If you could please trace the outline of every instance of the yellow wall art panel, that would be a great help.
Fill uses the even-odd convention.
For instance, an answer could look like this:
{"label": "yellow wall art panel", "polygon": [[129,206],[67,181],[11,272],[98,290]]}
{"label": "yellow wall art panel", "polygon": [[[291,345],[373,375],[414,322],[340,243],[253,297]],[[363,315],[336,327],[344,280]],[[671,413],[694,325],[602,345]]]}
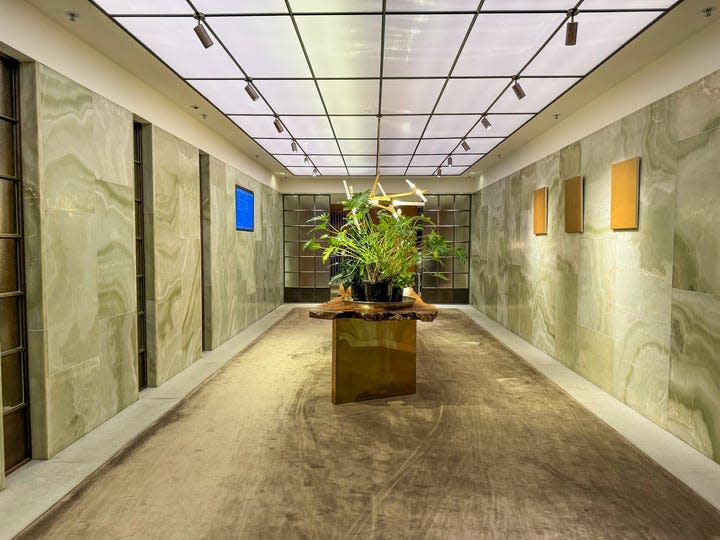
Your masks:
{"label": "yellow wall art panel", "polygon": [[616,230],[630,230],[637,229],[639,224],[639,183],[640,157],[636,157],[612,165],[611,196],[611,229]]}
{"label": "yellow wall art panel", "polygon": [[537,189],[534,193],[534,210],[533,214],[534,220],[534,224],[533,231],[535,235],[543,235],[547,234],[547,212],[548,190],[547,186]]}
{"label": "yellow wall art panel", "polygon": [[584,180],[582,176],[578,176],[568,179],[564,183],[564,199],[565,233],[580,233],[584,231],[583,206],[583,198]]}

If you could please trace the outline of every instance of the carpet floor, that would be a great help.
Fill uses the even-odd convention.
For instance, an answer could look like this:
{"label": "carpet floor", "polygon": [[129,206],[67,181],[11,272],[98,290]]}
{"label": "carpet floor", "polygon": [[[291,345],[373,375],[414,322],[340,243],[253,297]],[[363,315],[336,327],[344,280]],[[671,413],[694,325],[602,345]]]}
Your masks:
{"label": "carpet floor", "polygon": [[308,319],[307,310],[295,309],[132,445],[25,531],[21,538],[393,538],[709,538],[720,534],[720,513],[465,316],[460,310],[442,310],[435,323],[418,323],[418,388],[417,395],[336,406],[330,402],[331,370],[331,322]]}

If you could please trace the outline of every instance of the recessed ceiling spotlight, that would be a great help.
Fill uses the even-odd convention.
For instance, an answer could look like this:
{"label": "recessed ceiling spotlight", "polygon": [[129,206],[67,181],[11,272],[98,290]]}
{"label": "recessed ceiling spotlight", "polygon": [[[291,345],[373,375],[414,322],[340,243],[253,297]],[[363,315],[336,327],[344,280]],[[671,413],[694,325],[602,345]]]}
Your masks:
{"label": "recessed ceiling spotlight", "polygon": [[462,147],[466,152],[470,150],[470,146],[467,142],[466,140],[463,140],[461,144]]}
{"label": "recessed ceiling spotlight", "polygon": [[248,79],[245,89],[246,92],[252,100],[252,101],[256,101],[259,99],[259,95],[257,91],[249,80]]}
{"label": "recessed ceiling spotlight", "polygon": [[280,117],[275,117],[273,123],[278,133],[282,133],[284,130],[284,128],[279,118]]}
{"label": "recessed ceiling spotlight", "polygon": [[527,96],[526,95],[526,94],[520,85],[519,81],[517,77],[514,77],[514,82],[512,86],[512,90],[513,90],[518,100],[520,100]]}
{"label": "recessed ceiling spotlight", "polygon": [[570,21],[566,25],[566,29],[565,46],[573,46],[577,44],[578,23],[574,20],[574,16],[577,14],[575,9],[568,10],[568,14],[570,17]]}
{"label": "recessed ceiling spotlight", "polygon": [[194,30],[199,39],[202,44],[206,49],[213,45],[213,41],[210,36],[203,24],[204,19],[204,15],[197,13],[193,17],[197,19],[198,23]]}
{"label": "recessed ceiling spotlight", "polygon": [[710,7],[707,8],[703,9],[703,12],[706,17],[711,17],[713,14],[716,8]]}
{"label": "recessed ceiling spotlight", "polygon": [[294,152],[294,153],[298,151],[297,143],[294,141],[292,141],[291,146],[292,152]]}
{"label": "recessed ceiling spotlight", "polygon": [[78,22],[79,16],[78,12],[72,11],[66,11],[65,14],[69,21],[74,23],[74,22]]}
{"label": "recessed ceiling spotlight", "polygon": [[492,125],[487,116],[482,116],[481,121],[481,123],[485,129],[486,130],[488,131],[492,129]]}

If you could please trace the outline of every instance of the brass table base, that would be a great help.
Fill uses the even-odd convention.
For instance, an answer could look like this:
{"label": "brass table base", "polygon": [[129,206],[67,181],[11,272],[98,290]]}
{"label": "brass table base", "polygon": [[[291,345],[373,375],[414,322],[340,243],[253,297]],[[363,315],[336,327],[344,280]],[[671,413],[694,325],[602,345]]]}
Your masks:
{"label": "brass table base", "polygon": [[396,320],[372,321],[350,318],[333,319],[332,397],[332,402],[336,404],[412,394],[416,393],[416,320]]}

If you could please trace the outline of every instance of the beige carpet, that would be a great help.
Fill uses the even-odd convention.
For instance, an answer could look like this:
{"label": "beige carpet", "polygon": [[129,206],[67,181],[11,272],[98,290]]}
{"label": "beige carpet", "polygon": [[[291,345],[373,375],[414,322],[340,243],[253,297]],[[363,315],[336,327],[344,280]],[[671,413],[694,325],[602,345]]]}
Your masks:
{"label": "beige carpet", "polygon": [[418,323],[418,392],[415,396],[336,406],[330,404],[330,322],[308,319],[306,310],[296,309],[171,413],[154,430],[54,508],[22,536],[29,538],[454,538],[706,538],[720,534],[720,513],[666,472],[457,310],[442,311],[435,323]]}

